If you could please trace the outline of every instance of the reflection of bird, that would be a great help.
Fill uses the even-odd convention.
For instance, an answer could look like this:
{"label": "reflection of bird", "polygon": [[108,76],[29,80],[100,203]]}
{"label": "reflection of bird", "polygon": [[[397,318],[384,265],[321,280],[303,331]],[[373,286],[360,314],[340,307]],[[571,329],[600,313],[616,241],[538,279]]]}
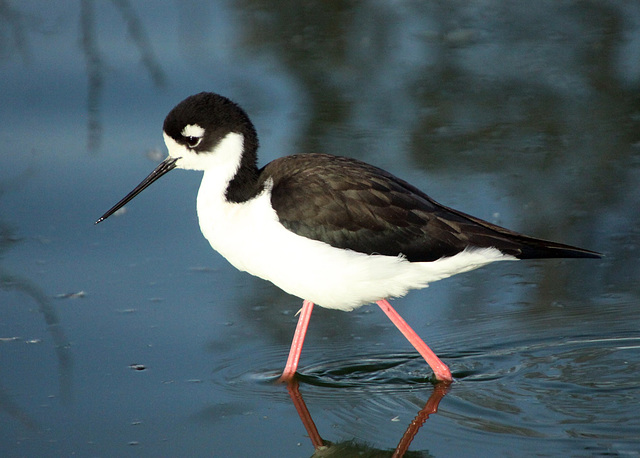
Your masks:
{"label": "reflection of bird", "polygon": [[[297,380],[293,380],[287,384],[287,389],[298,414],[307,432],[308,437],[315,449],[314,458],[344,457],[366,457],[389,456],[389,454],[381,450],[377,450],[353,440],[339,443],[332,443],[322,439],[300,392]],[[450,383],[439,383],[434,386],[433,391],[425,405],[410,423],[392,455],[396,457],[425,456],[421,453],[408,451],[409,446],[424,423],[430,416],[438,411],[439,404],[450,388]]]}
{"label": "reflection of bird", "polygon": [[162,175],[175,168],[202,170],[204,174],[197,198],[197,209],[201,230],[212,246],[237,268],[270,281],[289,293],[305,299],[282,380],[289,380],[295,374],[313,305],[349,311],[375,301],[427,361],[438,380],[452,381],[450,371],[390,305],[385,298],[403,296],[411,289],[424,288],[431,282],[474,269],[495,261],[555,257],[598,258],[598,253],[562,244],[527,237],[439,204],[418,189],[383,170],[356,160],[321,154],[296,155],[277,159],[259,170],[256,164],[258,141],[254,127],[245,112],[230,100],[214,93],[200,93],[183,100],[166,117],[163,129],[169,155],[145,180],[97,221],[106,219]]}

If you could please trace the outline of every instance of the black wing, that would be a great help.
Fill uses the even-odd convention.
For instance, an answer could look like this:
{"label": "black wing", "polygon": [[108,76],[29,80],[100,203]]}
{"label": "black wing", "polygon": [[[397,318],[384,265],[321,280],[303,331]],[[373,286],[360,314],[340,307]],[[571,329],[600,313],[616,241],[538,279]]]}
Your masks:
{"label": "black wing", "polygon": [[290,156],[275,160],[261,170],[261,183],[271,178],[273,182],[271,202],[282,224],[296,234],[341,248],[368,254],[403,255],[410,261],[417,262],[431,261],[456,254],[468,247],[494,247],[505,253],[520,258],[571,257],[601,257],[598,253],[566,245],[533,238],[506,229],[439,204],[418,189],[381,169],[353,159],[319,154],[307,154]]}

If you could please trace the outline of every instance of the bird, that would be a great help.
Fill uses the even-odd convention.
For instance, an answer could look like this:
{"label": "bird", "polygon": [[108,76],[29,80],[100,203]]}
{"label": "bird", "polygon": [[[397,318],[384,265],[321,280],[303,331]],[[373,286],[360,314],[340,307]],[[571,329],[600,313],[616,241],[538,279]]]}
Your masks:
{"label": "bird", "polygon": [[433,371],[435,382],[451,383],[453,378],[450,370],[388,302],[404,295],[410,290],[427,287],[430,283],[495,262],[542,258],[600,258],[600,253],[564,244],[523,235],[438,203],[416,187],[380,168],[352,158],[318,153],[305,153],[281,157],[259,168],[257,153],[259,144],[256,130],[248,115],[238,104],[217,93],[201,92],[182,100],[165,117],[162,134],[169,154],[143,181],[95,222],[100,224],[159,178],[174,169],[203,171],[196,204],[200,229],[212,247],[238,269],[271,282],[286,292],[303,300],[289,355],[280,380],[288,383],[295,378],[314,303],[324,308],[351,311],[364,305],[376,303],[422,356]]}

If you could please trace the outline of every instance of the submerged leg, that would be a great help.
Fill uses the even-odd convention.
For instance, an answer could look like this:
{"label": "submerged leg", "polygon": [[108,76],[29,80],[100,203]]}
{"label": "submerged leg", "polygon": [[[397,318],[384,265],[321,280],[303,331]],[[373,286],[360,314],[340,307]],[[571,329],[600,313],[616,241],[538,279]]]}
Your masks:
{"label": "submerged leg", "polygon": [[306,300],[304,300],[293,339],[286,365],[282,375],[279,381],[287,382],[291,381],[293,378],[297,369],[304,341],[311,315],[313,309],[314,303]]}
{"label": "submerged leg", "polygon": [[415,348],[423,357],[434,372],[436,379],[447,382],[452,382],[452,376],[449,369],[424,342],[389,303],[387,300],[381,300],[376,302],[384,312],[395,325]]}

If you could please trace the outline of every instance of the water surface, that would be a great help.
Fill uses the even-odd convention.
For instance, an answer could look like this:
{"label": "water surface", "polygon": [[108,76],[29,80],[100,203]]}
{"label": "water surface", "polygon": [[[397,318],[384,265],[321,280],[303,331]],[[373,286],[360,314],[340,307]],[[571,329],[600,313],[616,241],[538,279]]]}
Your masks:
{"label": "water surface", "polygon": [[[4,22],[0,44],[0,114],[0,456],[333,456],[408,450],[406,456],[640,455],[640,366],[639,247],[640,9],[630,2],[538,2],[507,7],[500,3],[378,2],[351,3],[301,2],[91,2],[4,2],[0,7]],[[437,283],[394,302],[394,306],[451,368],[456,381],[448,390],[433,385],[429,369],[376,306],[349,313],[315,309],[295,388],[275,383],[284,365],[301,301],[256,278],[236,271],[209,247],[199,231],[194,207],[199,173],[174,171],[135,199],[122,214],[94,227],[93,221],[137,184],[165,154],[160,131],[165,114],[184,97],[203,90],[217,91],[239,102],[253,118],[261,138],[261,163],[295,152],[327,152],[367,160],[411,182],[440,202],[518,231],[603,252],[603,260],[545,260],[494,265]]]}

